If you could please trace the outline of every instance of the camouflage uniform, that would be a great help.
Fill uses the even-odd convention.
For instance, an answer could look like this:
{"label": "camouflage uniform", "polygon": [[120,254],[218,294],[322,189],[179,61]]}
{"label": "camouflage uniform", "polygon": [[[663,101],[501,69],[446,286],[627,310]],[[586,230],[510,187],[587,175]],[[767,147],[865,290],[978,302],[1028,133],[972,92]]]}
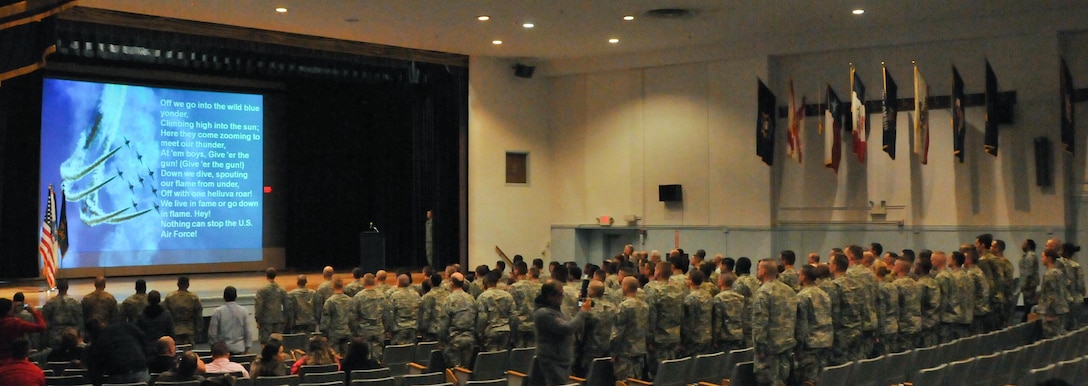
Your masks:
{"label": "camouflage uniform", "polygon": [[690,292],[686,279],[686,275],[675,270],[674,272],[669,278],[668,282],[670,285],[674,285],[682,289],[684,297]]}
{"label": "camouflage uniform", "polygon": [[332,296],[333,292],[332,280],[326,280],[317,287],[312,296],[312,301],[314,309],[313,315],[315,316],[315,322],[321,326],[325,325],[321,319],[324,315],[323,311],[323,307],[327,299]]}
{"label": "camouflage uniform", "polygon": [[355,316],[353,299],[341,293],[332,293],[321,307],[322,313],[320,320],[320,328],[330,345],[340,353],[347,353],[354,332],[357,328]]}
{"label": "camouflage uniform", "polygon": [[1067,301],[1067,281],[1063,272],[1056,267],[1047,269],[1043,276],[1042,283],[1038,295],[1038,305],[1037,309],[1042,321],[1044,337],[1048,338],[1058,336],[1065,332],[1063,320],[1065,315],[1069,312],[1070,308]]}
{"label": "camouflage uniform", "polygon": [[122,322],[135,323],[139,315],[148,305],[147,294],[145,293],[135,293],[124,300],[120,306],[120,314]]}
{"label": "camouflage uniform", "polygon": [[563,287],[564,294],[563,301],[560,308],[561,312],[568,318],[572,318],[579,311],[578,300],[580,289],[580,281],[572,281],[564,284]]}
{"label": "camouflage uniform", "polygon": [[194,344],[196,336],[202,332],[204,327],[203,318],[203,308],[199,297],[195,294],[187,290],[178,290],[168,295],[163,303],[164,308],[169,311],[173,319],[174,328],[175,334],[174,339],[177,344]]}
{"label": "camouflage uniform", "polygon": [[878,334],[878,329],[879,311],[877,307],[877,299],[879,295],[879,288],[878,281],[875,275],[869,268],[860,264],[851,265],[847,270],[845,276],[851,276],[861,284],[862,288],[861,295],[863,302],[861,325],[861,337],[857,346],[862,358],[867,357],[873,352],[873,348]]}
{"label": "camouflage uniform", "polygon": [[973,316],[970,331],[971,334],[975,334],[982,333],[987,331],[987,323],[993,301],[991,294],[992,284],[990,280],[977,264],[966,270],[972,281],[974,290],[973,295]]}
{"label": "camouflage uniform", "polygon": [[96,319],[104,323],[111,323],[117,320],[118,304],[113,295],[103,290],[96,290],[82,297],[81,303],[83,315],[86,320]]}
{"label": "camouflage uniform", "polygon": [[939,322],[940,320],[939,343],[946,343],[951,341],[957,339],[959,334],[957,324],[962,315],[965,311],[964,298],[963,294],[958,285],[957,280],[951,269],[946,268],[938,273],[935,278],[939,288],[940,297]]}
{"label": "camouflage uniform", "polygon": [[624,296],[621,288],[612,288],[606,287],[605,292],[603,298],[614,304],[618,304],[622,302],[624,298]]}
{"label": "camouflage uniform", "polygon": [[615,290],[620,290],[622,295],[622,287],[617,274],[607,274],[604,283],[606,287],[606,290],[610,289]]}
{"label": "camouflage uniform", "polygon": [[898,305],[898,300],[899,296],[898,289],[894,284],[882,280],[878,283],[879,287],[878,306],[879,315],[878,334],[879,340],[874,351],[876,356],[882,355],[896,351],[899,330],[898,317],[899,312]]}
{"label": "camouflage uniform", "polygon": [[444,354],[447,367],[462,366],[470,368],[476,340],[474,331],[476,315],[476,303],[474,298],[469,294],[463,291],[452,291],[444,300],[441,307],[439,341],[444,348]]}
{"label": "camouflage uniform", "polygon": [[439,318],[442,313],[441,306],[450,291],[440,286],[432,289],[422,296],[419,307],[418,328],[423,337],[423,341],[437,341],[439,337],[444,331],[439,330]]}
{"label": "camouflage uniform", "polygon": [[1001,305],[999,316],[1000,320],[995,328],[1003,328],[1013,324],[1012,320],[1012,316],[1015,310],[1016,301],[1015,284],[1015,273],[1011,262],[1004,255],[996,256],[995,263],[996,267],[1001,274],[1002,280],[1000,284],[995,284],[1000,290],[1004,301]]}
{"label": "camouflage uniform", "polygon": [[391,335],[390,343],[393,345],[412,344],[417,343],[417,319],[419,312],[421,301],[421,296],[413,289],[406,287],[399,287],[392,290],[389,296],[390,313],[392,314],[392,322],[388,325]]}
{"label": "camouflage uniform", "polygon": [[795,331],[798,300],[795,292],[788,286],[776,280],[772,280],[765,283],[754,295],[752,301],[752,318],[753,340],[755,348],[754,359],[755,363],[754,371],[759,384],[784,385],[789,376],[792,365],[792,354],[796,346]]}
{"label": "camouflage uniform", "polygon": [[646,347],[648,327],[647,322],[650,317],[650,310],[648,305],[642,300],[637,297],[626,297],[617,308],[610,339],[614,373],[616,380],[625,380],[629,378],[644,379],[643,369],[647,351]]}
{"label": "camouflage uniform", "polygon": [[692,356],[714,352],[712,346],[712,326],[708,322],[712,320],[713,308],[713,296],[702,288],[698,288],[690,291],[683,301],[683,319],[681,325],[681,336],[684,356]]}
{"label": "camouflage uniform", "polygon": [[797,318],[795,332],[795,339],[797,343],[796,354],[796,361],[792,377],[800,383],[809,382],[815,384],[822,369],[828,365],[828,356],[834,341],[834,333],[831,298],[827,293],[818,287],[812,286],[803,288],[797,295]]}
{"label": "camouflage uniform", "polygon": [[898,306],[898,340],[895,346],[897,352],[908,350],[914,348],[923,325],[922,314],[922,291],[923,285],[907,277],[901,277],[893,282],[897,290],[897,297],[896,301]]}
{"label": "camouflage uniform", "polygon": [[361,277],[360,279],[356,279],[345,285],[343,289],[344,294],[349,297],[354,297],[356,294],[364,289]]}
{"label": "camouflage uniform", "polygon": [[651,339],[652,345],[649,349],[654,363],[649,366],[651,371],[655,371],[658,363],[665,360],[679,358],[680,331],[683,314],[683,292],[681,288],[670,283],[659,281],[655,281],[647,284],[645,288],[647,295],[647,303],[650,309],[649,327],[652,335]]}
{"label": "camouflage uniform", "polygon": [[[867,354],[862,345],[862,326],[864,322],[866,309],[865,299],[866,301],[865,286],[854,277],[844,274],[834,280],[826,292],[832,300],[833,307],[833,320],[835,324],[835,336],[830,363],[839,364],[863,359]],[[838,318],[834,313],[837,308]]]}
{"label": "camouflage uniform", "polygon": [[483,290],[481,286],[475,282],[467,282],[467,288],[464,290],[471,295],[474,299],[480,297],[478,296],[482,294]]}
{"label": "camouflage uniform", "polygon": [[1073,259],[1069,258],[1061,258],[1065,268],[1064,272],[1067,285],[1067,302],[1069,305],[1069,311],[1066,315],[1065,320],[1065,330],[1070,331],[1079,328],[1081,314],[1084,302],[1085,286],[1084,277],[1079,263]]}
{"label": "camouflage uniform", "polygon": [[956,284],[956,290],[952,291],[952,298],[960,298],[957,303],[961,305],[962,313],[957,311],[956,331],[952,339],[959,339],[970,335],[970,327],[974,320],[974,316],[976,293],[975,282],[968,272],[966,268],[962,268],[952,273]]}
{"label": "camouflage uniform", "polygon": [[1034,251],[1026,251],[1023,255],[1019,263],[1019,267],[1021,291],[1023,295],[1024,305],[1029,312],[1032,306],[1038,303],[1037,291],[1040,284],[1039,265],[1039,260]]}
{"label": "camouflage uniform", "polygon": [[47,347],[52,347],[59,343],[61,334],[66,328],[71,327],[81,331],[83,330],[84,319],[80,303],[73,298],[67,295],[59,295],[47,301],[43,307],[42,312],[48,328],[47,332],[48,334]]}
{"label": "camouflage uniform", "polygon": [[273,333],[284,333],[284,326],[287,321],[286,314],[288,310],[287,301],[287,292],[275,282],[269,282],[256,293],[254,312],[255,319],[258,325],[259,340],[261,344],[265,344]]}
{"label": "camouflage uniform", "polygon": [[918,338],[914,345],[919,348],[933,346],[937,345],[940,341],[941,317],[941,310],[943,298],[942,288],[932,274],[926,274],[917,279],[921,307],[922,323]]}
{"label": "camouflage uniform", "polygon": [[[736,292],[744,296],[746,300],[745,305],[746,306],[745,315],[747,316],[751,314],[751,306],[750,301],[755,293],[761,285],[758,279],[748,274],[737,277],[732,288]],[[745,324],[744,341],[745,347],[751,347],[752,343],[752,333],[750,324]]]}
{"label": "camouflage uniform", "polygon": [[783,272],[778,275],[778,280],[787,285],[796,292],[800,292],[801,288],[799,280],[799,274],[797,270],[793,267],[787,267]]}
{"label": "camouflage uniform", "polygon": [[594,358],[610,356],[611,337],[617,309],[616,305],[602,298],[593,298],[591,308],[587,314],[584,324],[582,358],[582,368],[587,370]]}
{"label": "camouflage uniform", "polygon": [[532,315],[535,297],[540,294],[541,290],[542,284],[538,282],[534,282],[527,279],[522,279],[511,285],[509,291],[513,297],[515,305],[514,313],[518,319],[518,323],[514,340],[514,346],[519,348],[532,347],[535,343],[535,326]]}
{"label": "camouflage uniform", "polygon": [[711,320],[712,332],[716,351],[729,352],[729,351],[747,347],[743,340],[747,316],[746,297],[730,289],[719,292],[713,299],[713,315]]}
{"label": "camouflage uniform", "polygon": [[506,291],[495,288],[487,288],[476,300],[476,332],[479,337],[480,351],[496,351],[510,349],[510,336],[512,329],[512,324],[516,326],[517,320],[514,313],[515,306],[513,296]]}
{"label": "camouflage uniform", "polygon": [[305,287],[299,287],[288,292],[288,299],[289,313],[288,320],[289,328],[292,333],[309,333],[313,331],[315,326],[314,305],[314,292]]}
{"label": "camouflage uniform", "polygon": [[375,287],[362,290],[352,297],[357,327],[355,335],[362,338],[368,342],[370,349],[371,357],[381,363],[384,347],[386,326],[392,322],[391,308],[387,298]]}
{"label": "camouflage uniform", "polygon": [[[987,252],[980,259],[976,267],[981,271],[985,278],[988,285],[988,306],[989,312],[981,316],[982,323],[981,326],[981,331],[992,331],[1001,327],[1005,297],[1003,286],[1005,281],[1004,271],[998,265],[997,257],[991,253]],[[981,318],[977,315],[976,320]]]}

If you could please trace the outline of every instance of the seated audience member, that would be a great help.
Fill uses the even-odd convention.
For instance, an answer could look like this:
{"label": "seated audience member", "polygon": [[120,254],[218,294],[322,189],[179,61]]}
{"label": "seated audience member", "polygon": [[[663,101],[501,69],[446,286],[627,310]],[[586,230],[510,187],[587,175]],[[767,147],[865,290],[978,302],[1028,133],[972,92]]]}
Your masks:
{"label": "seated audience member", "polygon": [[355,337],[350,344],[349,351],[341,362],[341,369],[349,374],[353,370],[369,370],[383,367],[378,362],[370,357],[369,346],[366,340],[361,337]]}
{"label": "seated audience member", "polygon": [[15,305],[12,300],[4,298],[0,298],[0,359],[7,359],[11,354],[11,344],[17,339],[29,333],[38,333],[46,331],[46,325],[45,320],[40,311],[33,308],[26,308],[33,316],[36,322],[30,323],[19,318],[15,317],[16,312]]}
{"label": "seated audience member", "polygon": [[290,374],[298,374],[300,367],[304,365],[318,365],[337,364],[339,369],[339,360],[338,355],[330,348],[326,339],[322,337],[317,337],[310,340],[306,354],[292,365]]}
{"label": "seated audience member", "polygon": [[278,376],[287,375],[287,368],[284,363],[286,356],[284,352],[284,348],[281,342],[273,339],[263,346],[261,354],[251,364],[250,373],[253,378],[264,376]]}
{"label": "seated audience member", "polygon": [[156,382],[163,381],[177,382],[182,381],[190,381],[195,380],[203,382],[204,380],[203,374],[205,371],[205,365],[196,353],[192,351],[188,351],[183,354],[175,370],[162,373]]}
{"label": "seated audience member", "polygon": [[139,314],[137,318],[136,324],[144,333],[150,342],[155,342],[161,337],[166,336],[173,337],[175,332],[172,315],[161,304],[161,296],[160,292],[156,290],[151,290],[147,297],[148,305]]}
{"label": "seated audience member", "polygon": [[70,327],[62,331],[60,340],[56,346],[54,346],[47,356],[47,361],[52,362],[75,362],[78,364],[82,358],[83,354],[84,343],[77,329]]}
{"label": "seated audience member", "polygon": [[148,369],[150,373],[162,373],[175,370],[177,362],[176,358],[176,347],[175,342],[171,336],[164,336],[156,340],[154,354],[148,362]]}
{"label": "seated audience member", "polygon": [[250,378],[249,372],[240,364],[230,361],[230,352],[225,342],[216,342],[211,348],[212,361],[206,364],[205,374],[241,372],[243,377]]}
{"label": "seated audience member", "polygon": [[7,385],[34,386],[46,386],[45,376],[43,370],[28,360],[30,342],[23,338],[19,338],[10,343],[9,348],[10,348],[9,357],[0,361],[0,384]]}
{"label": "seated audience member", "polygon": [[89,380],[93,383],[99,383],[108,377],[112,383],[145,382],[149,380],[149,372],[147,366],[147,359],[144,352],[147,346],[145,335],[134,325],[127,323],[114,323],[107,326],[95,319],[91,319],[86,322],[86,329],[91,341],[90,345],[85,349],[84,363],[87,367]]}

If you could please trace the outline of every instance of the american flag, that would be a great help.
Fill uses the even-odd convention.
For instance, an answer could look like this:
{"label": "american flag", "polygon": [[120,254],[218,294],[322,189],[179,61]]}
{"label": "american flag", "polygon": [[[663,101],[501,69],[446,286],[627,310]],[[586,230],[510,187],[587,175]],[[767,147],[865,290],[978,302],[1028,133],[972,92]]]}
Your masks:
{"label": "american flag", "polygon": [[46,279],[50,289],[55,288],[56,284],[57,258],[58,246],[54,238],[55,230],[55,195],[51,184],[48,191],[47,205],[43,221],[38,251],[43,261],[43,274]]}

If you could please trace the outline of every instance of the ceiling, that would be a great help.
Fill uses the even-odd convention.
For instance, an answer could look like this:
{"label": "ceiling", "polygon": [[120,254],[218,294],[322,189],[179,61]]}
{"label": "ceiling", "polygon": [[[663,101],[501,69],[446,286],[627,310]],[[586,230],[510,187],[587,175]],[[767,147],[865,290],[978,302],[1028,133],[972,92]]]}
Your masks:
{"label": "ceiling", "polygon": [[[120,0],[80,0],[82,6],[199,21],[469,55],[548,60],[591,57],[735,43],[750,44],[768,39],[810,38],[823,33],[850,31],[865,33],[906,26],[925,31],[925,26],[945,26],[1011,17],[1045,17],[1056,12],[1088,14],[1088,0],[988,0],[984,1],[948,0],[622,0],[166,0],[144,1]],[[680,8],[692,10],[693,16],[675,19],[649,18],[644,12],[660,8]],[[856,8],[866,9],[859,17],[850,12]],[[531,30],[521,26],[526,21],[536,24]],[[287,13],[276,13],[275,7],[288,7]],[[490,21],[477,21],[478,15],[489,15]],[[635,21],[623,21],[624,15],[635,15]],[[609,38],[620,39],[616,44],[608,43]],[[502,40],[502,45],[492,44],[492,40]]]}

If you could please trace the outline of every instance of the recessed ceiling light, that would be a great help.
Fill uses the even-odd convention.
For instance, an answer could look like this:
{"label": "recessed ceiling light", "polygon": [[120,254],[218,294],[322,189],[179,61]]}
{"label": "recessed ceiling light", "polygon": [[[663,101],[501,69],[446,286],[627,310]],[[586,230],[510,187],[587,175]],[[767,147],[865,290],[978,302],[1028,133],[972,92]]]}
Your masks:
{"label": "recessed ceiling light", "polygon": [[503,42],[502,40],[494,40],[493,39],[492,44],[496,45],[500,45],[504,43]]}
{"label": "recessed ceiling light", "polygon": [[476,18],[480,21],[489,21],[490,19],[490,17],[486,15],[481,15]]}
{"label": "recessed ceiling light", "polygon": [[285,7],[279,7],[275,8],[275,11],[279,13],[284,13],[288,12],[288,9]]}
{"label": "recessed ceiling light", "polygon": [[527,29],[530,29],[535,27],[535,24],[533,23],[523,23],[523,25],[522,26]]}
{"label": "recessed ceiling light", "polygon": [[860,9],[854,9],[852,12],[852,14],[857,15],[861,15],[865,13],[865,11],[866,10],[858,8]]}
{"label": "recessed ceiling light", "polygon": [[624,17],[623,15],[623,20],[628,21],[630,21],[635,20],[635,16],[631,15],[625,15]]}
{"label": "recessed ceiling light", "polygon": [[619,39],[617,38],[611,38],[607,40],[609,41],[607,42],[614,44],[619,43]]}

